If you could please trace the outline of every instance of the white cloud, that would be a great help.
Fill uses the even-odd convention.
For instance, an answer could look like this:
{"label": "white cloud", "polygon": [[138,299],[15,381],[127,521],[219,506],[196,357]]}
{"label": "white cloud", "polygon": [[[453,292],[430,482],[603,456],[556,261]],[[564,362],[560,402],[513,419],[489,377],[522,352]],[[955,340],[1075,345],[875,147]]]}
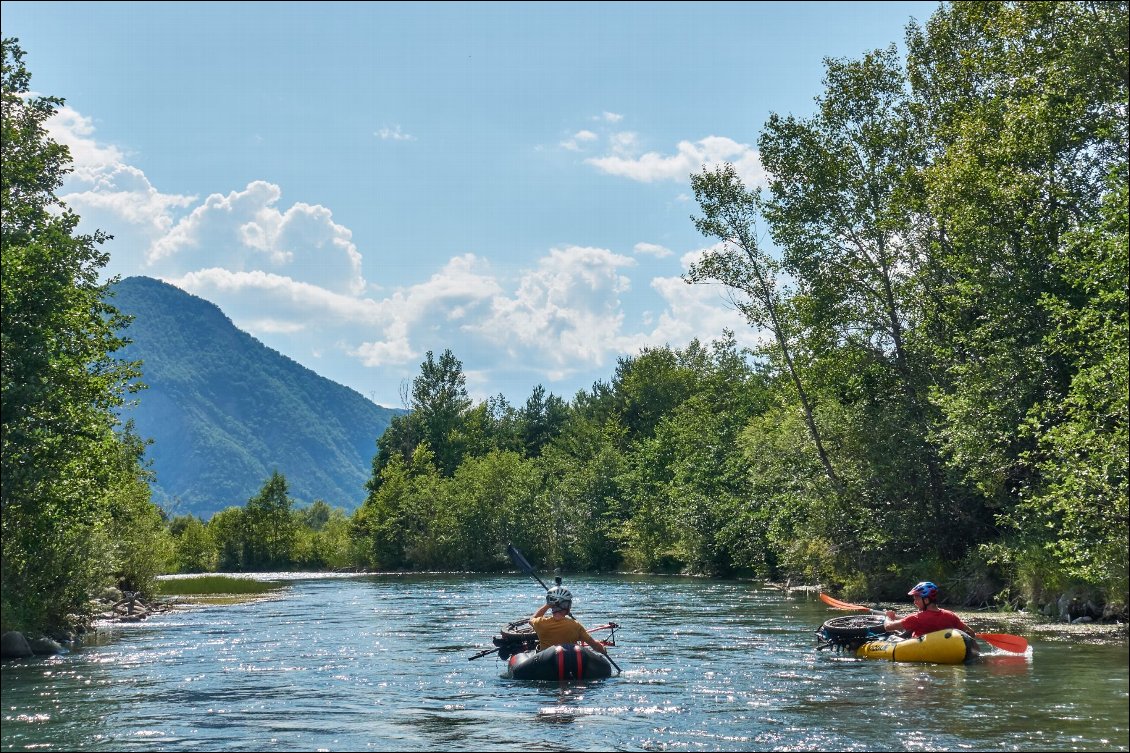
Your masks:
{"label": "white cloud", "polygon": [[610,143],[610,152],[607,156],[591,158],[584,160],[606,174],[614,175],[645,183],[668,180],[686,182],[690,175],[701,170],[703,166],[712,167],[728,162],[733,164],[739,175],[748,187],[765,184],[765,174],[756,151],[749,146],[725,137],[710,136],[696,142],[680,141],[674,154],[662,154],[652,151],[639,156],[632,156],[631,148],[634,144],[634,139],[624,139],[632,134],[619,134],[620,138]]}
{"label": "white cloud", "polygon": [[490,316],[471,329],[516,356],[534,357],[558,373],[576,361],[587,365],[599,363],[610,352],[616,352],[624,317],[620,296],[630,288],[630,279],[619,272],[622,268],[635,266],[635,260],[604,249],[572,246],[555,249],[540,259],[536,268],[523,274],[514,295],[508,297],[498,296],[493,302]]}
{"label": "white cloud", "polygon": [[580,151],[584,142],[589,142],[597,140],[599,138],[597,134],[588,130],[581,130],[576,133],[570,138],[565,141],[561,142],[561,146],[570,151]]}
{"label": "white cloud", "polygon": [[301,323],[287,321],[283,321],[267,318],[262,318],[253,320],[246,323],[250,330],[263,333],[284,334],[292,334],[303,331],[304,327]]}
{"label": "white cloud", "polygon": [[[681,276],[652,278],[650,285],[663,301],[663,306],[659,313],[643,317],[644,321],[651,327],[650,331],[636,333],[622,342],[623,352],[634,353],[645,347],[683,347],[693,339],[706,343],[720,338],[724,330],[734,331],[738,346],[753,347],[764,344],[767,334],[752,328],[746,319],[734,306],[730,299],[730,292],[725,286],[710,284],[688,284]],[[695,250],[681,255],[680,262],[684,272],[714,246]]]}
{"label": "white cloud", "polygon": [[361,271],[362,257],[352,241],[351,230],[333,222],[331,212],[323,206],[296,203],[282,212],[275,207],[281,197],[281,188],[265,181],[253,181],[242,191],[211,195],[152,245],[147,258],[150,266],[175,274],[203,267],[219,267],[243,271],[262,267],[340,292],[358,294],[366,288]]}
{"label": "white cloud", "polygon": [[[637,152],[638,135],[634,132],[625,131],[611,134],[608,139],[609,148],[613,155],[624,157],[629,157]],[[588,162],[592,162],[591,158]]]}
{"label": "white cloud", "polygon": [[[376,269],[381,255],[355,247],[352,230],[335,222],[330,207],[303,203],[285,204],[282,186],[254,180],[241,189],[213,193],[204,199],[161,193],[121,150],[98,142],[91,121],[66,107],[49,124],[56,139],[71,146],[76,165],[62,195],[83,217],[116,236],[109,249],[115,274],[152,274],[215,303],[240,327],[299,361],[317,359],[321,373],[346,383],[393,385],[413,376],[424,351],[451,348],[465,364],[465,372],[482,395],[496,394],[503,383],[520,392],[541,380],[556,381],[592,372],[607,378],[617,357],[650,345],[684,346],[693,336],[706,341],[728,327],[752,339],[755,335],[715,287],[686,285],[679,277],[658,277],[643,283],[644,268],[635,258],[597,247],[567,245],[550,249],[513,277],[500,277],[481,253],[450,257],[439,269],[421,270],[417,281],[380,291],[362,276],[367,255]],[[692,144],[683,141],[674,155],[647,154],[636,158],[638,138],[632,131],[609,133],[606,157],[591,163],[605,172],[641,180],[683,180],[704,161],[728,159],[756,166],[756,154],[746,146],[717,136]],[[642,241],[633,247],[634,256],[668,257],[672,249]],[[596,132],[580,129],[571,139],[579,147],[600,143]],[[634,305],[649,295],[658,302],[652,311],[637,315]],[[616,124],[621,117],[607,112],[599,120]],[[685,268],[695,257],[696,251],[681,258]],[[391,395],[383,395],[386,404],[399,404]],[[399,255],[404,249],[386,249],[384,254]]]}
{"label": "white cloud", "polygon": [[403,364],[429,350],[442,350],[433,344],[449,338],[451,331],[474,330],[476,319],[486,315],[492,299],[501,294],[502,289],[490,273],[486,263],[471,253],[449,260],[447,264],[424,283],[400,289],[378,304],[382,312],[382,338],[361,343],[349,352],[367,365],[375,367],[390,364]]}
{"label": "white cloud", "polygon": [[373,134],[383,140],[402,141],[416,141],[416,136],[402,132],[400,124],[397,124],[391,127],[383,127]]}
{"label": "white cloud", "polygon": [[162,193],[149,182],[143,171],[126,163],[127,155],[117,147],[100,143],[94,138],[95,128],[91,119],[64,105],[44,125],[51,139],[68,146],[71,154],[73,170],[66,178],[59,192],[59,197],[83,219],[80,228],[85,233],[99,228],[116,237],[110,245],[112,253],[121,257],[119,267],[129,269],[142,262],[143,249],[169,231],[175,213],[192,204],[196,197]]}
{"label": "white cloud", "polygon": [[125,155],[115,146],[98,143],[93,137],[95,130],[92,119],[84,116],[69,106],[64,105],[56,110],[55,114],[45,122],[45,128],[51,138],[60,143],[66,144],[70,150],[75,174],[81,181],[94,181],[102,171],[125,163]]}
{"label": "white cloud", "polygon": [[653,256],[659,258],[663,258],[671,256],[674,252],[667,248],[661,245],[645,242],[636,243],[633,250],[637,254]]}

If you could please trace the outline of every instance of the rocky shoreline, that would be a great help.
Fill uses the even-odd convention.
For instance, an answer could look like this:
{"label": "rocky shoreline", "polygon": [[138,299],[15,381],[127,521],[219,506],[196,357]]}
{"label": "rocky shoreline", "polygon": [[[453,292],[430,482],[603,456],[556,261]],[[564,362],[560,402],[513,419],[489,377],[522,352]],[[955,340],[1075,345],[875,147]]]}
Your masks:
{"label": "rocky shoreline", "polygon": [[8,631],[0,635],[0,658],[27,658],[33,656],[48,656],[66,653],[82,644],[84,637],[96,631],[99,625],[140,622],[153,614],[169,611],[173,605],[167,600],[143,601],[136,592],[123,592],[116,588],[107,588],[99,598],[93,601],[94,617],[87,619],[72,614],[71,627],[52,635],[25,635],[17,631]]}
{"label": "rocky shoreline", "polygon": [[1130,641],[1130,624],[1123,622],[1079,621],[1065,622],[1029,612],[995,612],[954,610],[971,628],[988,632],[1003,632],[1021,635],[1030,639],[1098,645],[1111,645]]}

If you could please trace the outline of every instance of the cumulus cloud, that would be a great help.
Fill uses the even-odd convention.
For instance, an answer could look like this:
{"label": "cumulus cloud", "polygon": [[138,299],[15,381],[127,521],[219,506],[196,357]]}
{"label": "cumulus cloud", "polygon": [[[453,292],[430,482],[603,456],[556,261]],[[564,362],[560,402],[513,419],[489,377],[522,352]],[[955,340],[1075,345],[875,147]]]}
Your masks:
{"label": "cumulus cloud", "polygon": [[358,294],[366,287],[361,270],[362,258],[351,239],[352,231],[332,221],[332,212],[321,206],[297,203],[282,211],[275,206],[281,198],[281,189],[276,185],[262,181],[254,181],[241,191],[212,195],[173,226],[166,235],[152,244],[147,258],[150,265],[180,272],[202,267],[222,267],[239,271],[266,267],[271,271],[294,276],[334,291]]}
{"label": "cumulus cloud", "polygon": [[610,352],[617,349],[624,317],[620,297],[630,289],[630,280],[620,270],[636,265],[633,259],[599,248],[571,246],[552,250],[539,260],[537,267],[523,274],[513,295],[494,298],[490,316],[471,329],[516,356],[522,351],[533,351],[542,363],[550,364],[557,373],[573,362],[597,364]]}
{"label": "cumulus cloud", "polygon": [[589,158],[584,161],[605,173],[645,183],[660,181],[687,181],[690,175],[701,170],[703,166],[714,167],[724,163],[732,163],[747,186],[765,185],[765,174],[757,152],[749,146],[725,137],[710,136],[696,142],[680,141],[673,154],[663,154],[653,151],[637,156],[632,156],[630,149],[634,140],[613,142],[610,146],[611,153],[606,156]]}
{"label": "cumulus cloud", "polygon": [[350,354],[360,359],[365,365],[374,367],[391,364],[404,364],[419,357],[427,350],[442,350],[431,343],[445,341],[446,337],[435,333],[475,329],[475,321],[489,310],[490,301],[501,293],[501,287],[490,273],[487,263],[470,253],[452,259],[440,270],[423,283],[398,289],[389,297],[377,304],[382,312],[381,323],[383,338],[364,342],[350,350]]}
{"label": "cumulus cloud", "polygon": [[639,134],[634,131],[615,129],[624,116],[607,111],[590,119],[595,122],[598,133],[588,129],[581,130],[560,144],[562,148],[576,152],[591,148],[603,139],[603,154],[583,160],[603,173],[644,183],[665,181],[688,182],[690,175],[704,168],[713,168],[725,163],[732,163],[747,187],[766,186],[766,175],[756,150],[749,145],[723,136],[711,135],[696,141],[685,140],[678,142],[673,152],[648,151],[641,154]]}
{"label": "cumulus cloud", "polygon": [[633,250],[636,254],[653,256],[657,258],[663,258],[671,256],[674,252],[667,248],[661,245],[645,242],[636,243]]}
{"label": "cumulus cloud", "polygon": [[[508,378],[518,389],[592,372],[608,376],[617,356],[648,346],[683,345],[695,336],[706,341],[726,328],[754,336],[717,288],[686,285],[679,277],[648,277],[643,257],[666,258],[675,252],[658,244],[640,241],[627,256],[601,247],[564,245],[547,249],[524,269],[502,275],[486,259],[490,250],[453,256],[437,268],[419,269],[416,281],[383,280],[380,292],[364,278],[366,257],[376,269],[382,254],[397,255],[404,249],[358,249],[350,229],[336,222],[329,207],[285,200],[282,186],[262,180],[200,198],[162,193],[121,149],[98,142],[92,121],[65,107],[49,124],[56,139],[71,146],[76,166],[62,193],[64,200],[116,236],[110,249],[116,274],[152,274],[217,304],[240,327],[301,362],[320,359],[319,372],[343,382],[394,385],[414,375],[424,352],[451,348],[465,363],[465,372],[483,394],[494,394]],[[606,173],[641,180],[683,180],[705,161],[728,159],[754,163],[757,155],[742,144],[715,137],[692,144],[684,142],[673,155],[646,154],[636,158],[638,137],[630,131],[600,134],[586,129],[575,132],[569,141],[587,149],[603,143],[606,156],[591,163]],[[644,297],[657,303],[640,321],[634,310]],[[597,118],[601,124],[616,124],[621,116],[606,112]],[[398,126],[382,138],[406,140]],[[692,253],[680,259],[685,269],[696,257]],[[385,394],[386,405],[398,402]]]}
{"label": "cumulus cloud", "polygon": [[105,230],[117,238],[112,250],[129,257],[122,266],[127,269],[131,263],[140,263],[144,248],[168,232],[173,223],[175,213],[192,204],[196,197],[163,193],[153,186],[142,171],[127,162],[127,155],[118,147],[101,143],[96,139],[93,121],[68,106],[62,106],[44,125],[51,139],[68,146],[72,159],[72,171],[66,178],[59,192],[60,198],[84,219],[80,230],[88,232],[96,228]]}

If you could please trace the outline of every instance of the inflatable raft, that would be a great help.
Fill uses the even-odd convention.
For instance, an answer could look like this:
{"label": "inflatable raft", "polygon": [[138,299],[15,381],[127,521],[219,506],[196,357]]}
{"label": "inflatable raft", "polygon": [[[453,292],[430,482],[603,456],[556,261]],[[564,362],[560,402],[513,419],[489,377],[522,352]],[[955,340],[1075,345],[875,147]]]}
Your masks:
{"label": "inflatable raft", "polygon": [[880,616],[868,615],[833,618],[825,622],[817,632],[817,636],[820,641],[819,649],[831,648],[838,651],[851,653],[861,658],[903,662],[914,662],[948,664],[960,664],[977,658],[979,654],[976,640],[958,629],[939,630],[916,638],[908,638],[883,632],[884,619]]}
{"label": "inflatable raft", "polygon": [[612,673],[612,666],[606,658],[587,645],[576,644],[567,646],[555,646],[539,651],[529,651],[511,655],[507,661],[506,677],[519,680],[567,681],[590,679],[609,678]]}
{"label": "inflatable raft", "polygon": [[[493,640],[499,658],[507,662],[505,677],[520,680],[564,681],[606,678],[611,676],[613,665],[608,658],[582,643],[565,646],[554,646],[539,651],[537,635],[526,618],[507,624]],[[614,647],[616,623],[610,623],[591,629],[595,631],[610,630],[609,638],[600,642],[604,645]],[[477,658],[493,651],[484,651],[472,658]]]}

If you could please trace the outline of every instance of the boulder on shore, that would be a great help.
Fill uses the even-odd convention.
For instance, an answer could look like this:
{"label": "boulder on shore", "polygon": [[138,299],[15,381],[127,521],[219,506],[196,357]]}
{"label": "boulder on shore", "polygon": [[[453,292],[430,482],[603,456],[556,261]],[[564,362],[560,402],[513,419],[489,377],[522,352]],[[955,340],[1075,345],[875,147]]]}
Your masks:
{"label": "boulder on shore", "polygon": [[26,658],[34,655],[34,652],[26,639],[20,632],[14,631],[9,631],[0,635],[0,658]]}
{"label": "boulder on shore", "polygon": [[27,641],[31,649],[35,655],[47,656],[60,654],[68,651],[62,645],[51,638],[44,636],[29,639]]}

